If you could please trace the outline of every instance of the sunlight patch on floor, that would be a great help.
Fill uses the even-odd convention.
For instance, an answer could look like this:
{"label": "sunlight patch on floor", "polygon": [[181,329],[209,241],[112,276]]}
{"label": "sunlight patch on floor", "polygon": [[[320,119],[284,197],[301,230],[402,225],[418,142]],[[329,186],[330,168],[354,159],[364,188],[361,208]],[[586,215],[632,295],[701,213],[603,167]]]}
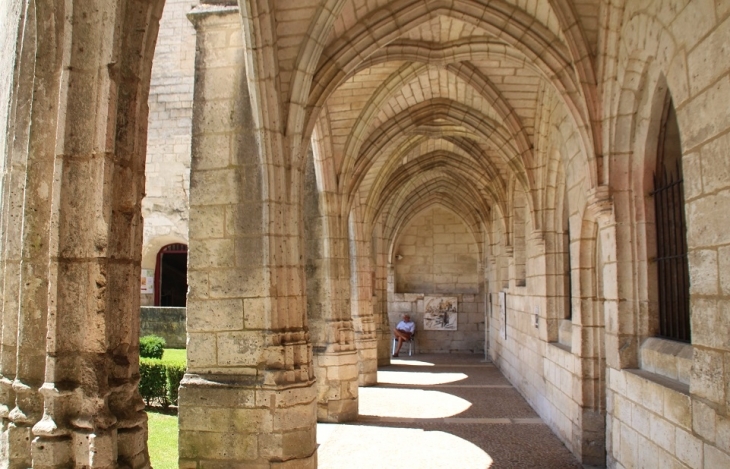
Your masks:
{"label": "sunlight patch on floor", "polygon": [[396,365],[425,366],[435,366],[435,364],[430,362],[416,360],[406,359],[408,360],[393,358],[391,361],[391,365]]}
{"label": "sunlight patch on floor", "polygon": [[493,464],[492,458],[480,448],[463,439],[445,432],[386,427],[330,424],[317,424],[317,441],[320,445],[318,451],[318,469],[379,469],[391,467],[409,467],[421,469],[487,469]]}
{"label": "sunlight patch on floor", "polygon": [[359,388],[359,414],[365,416],[393,417],[402,418],[443,418],[457,415],[472,406],[470,402],[454,395],[438,391],[414,389],[399,389],[379,387]]}
{"label": "sunlight patch on floor", "polygon": [[379,384],[393,384],[416,385],[433,385],[451,383],[467,379],[468,375],[461,373],[441,373],[419,372],[391,371],[377,371],[377,379]]}

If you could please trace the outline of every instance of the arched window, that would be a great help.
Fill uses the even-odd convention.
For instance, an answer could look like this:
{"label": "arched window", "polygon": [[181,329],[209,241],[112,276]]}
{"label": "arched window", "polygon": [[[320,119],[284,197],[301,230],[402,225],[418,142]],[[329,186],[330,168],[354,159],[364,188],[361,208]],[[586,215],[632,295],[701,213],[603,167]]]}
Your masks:
{"label": "arched window", "polygon": [[683,184],[682,157],[680,136],[676,113],[670,96],[668,97],[662,118],[657,149],[657,163],[654,179],[655,226],[656,232],[657,254],[656,258],[657,268],[659,323],[659,335],[669,339],[687,342],[691,342],[689,304],[689,281]]}
{"label": "arched window", "polygon": [[188,247],[184,244],[171,244],[164,247],[158,252],[155,271],[155,306],[169,306],[186,307],[187,281],[187,261]]}

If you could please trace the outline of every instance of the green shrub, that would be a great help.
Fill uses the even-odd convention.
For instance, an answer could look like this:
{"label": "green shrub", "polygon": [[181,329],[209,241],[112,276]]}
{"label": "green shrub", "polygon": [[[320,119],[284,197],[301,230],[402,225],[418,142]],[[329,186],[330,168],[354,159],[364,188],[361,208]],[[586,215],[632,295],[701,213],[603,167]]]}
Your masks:
{"label": "green shrub", "polygon": [[139,390],[147,405],[152,403],[156,403],[164,407],[171,405],[177,405],[178,401],[178,388],[186,370],[186,363],[166,362],[156,359],[142,358],[140,361],[140,377]]}
{"label": "green shrub", "polygon": [[186,371],[186,367],[185,363],[168,363],[166,366],[166,376],[167,398],[172,405],[178,405],[178,390],[182,379]]}
{"label": "green shrub", "polygon": [[163,357],[164,349],[166,342],[164,338],[153,335],[148,335],[140,338],[139,344],[140,346],[140,357],[161,359]]}
{"label": "green shrub", "polygon": [[[166,366],[160,361],[156,359],[142,358],[140,361],[140,378],[139,389],[141,394],[147,405],[162,398],[166,398]],[[164,406],[165,402],[159,402]]]}

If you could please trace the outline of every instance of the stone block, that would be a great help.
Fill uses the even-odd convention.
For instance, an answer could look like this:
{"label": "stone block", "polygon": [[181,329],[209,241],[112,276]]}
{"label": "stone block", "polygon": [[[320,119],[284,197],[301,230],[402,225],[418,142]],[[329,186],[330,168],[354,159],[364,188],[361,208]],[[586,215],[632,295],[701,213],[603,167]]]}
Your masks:
{"label": "stone block", "polygon": [[730,246],[726,246],[718,248],[718,260],[719,264],[720,278],[719,277],[721,291],[723,295],[730,295]]}
{"label": "stone block", "polygon": [[[326,368],[326,379],[328,380],[343,381],[356,380],[358,375],[358,368],[356,364],[344,364],[342,365],[334,366],[330,366]],[[353,355],[357,355],[353,353]]]}
{"label": "stone block", "polygon": [[730,134],[725,134],[703,146],[701,151],[702,165],[702,177],[701,181],[705,193],[708,194],[728,188],[730,184],[730,157],[726,151],[727,147],[730,143]]}
{"label": "stone block", "polygon": [[690,276],[690,295],[716,295],[718,292],[718,271],[717,252],[714,250],[691,250],[688,255],[688,260]]}
{"label": "stone block", "polygon": [[270,322],[271,308],[270,299],[266,298],[246,298],[243,300],[244,312],[244,322],[246,329],[264,329]]}
{"label": "stone block", "polygon": [[651,438],[651,425],[650,412],[639,404],[631,404],[631,426],[639,433],[647,438]]}
{"label": "stone block", "polygon": [[194,171],[227,168],[230,164],[230,155],[231,151],[230,140],[230,134],[207,134],[197,135],[192,141],[192,167]]}
{"label": "stone block", "polygon": [[217,344],[216,335],[209,333],[201,333],[189,332],[188,335],[187,347],[188,359],[187,363],[190,370],[194,370],[202,368],[215,366],[217,363]]}
{"label": "stone block", "polygon": [[630,426],[622,424],[620,436],[621,440],[620,445],[620,459],[625,466],[630,467],[635,467],[638,459],[638,453],[639,449],[637,443],[637,434]]}
{"label": "stone block", "polygon": [[117,430],[117,441],[118,451],[121,456],[144,455],[147,449],[148,432],[146,427],[136,427],[127,429],[125,428]]}
{"label": "stone block", "polygon": [[200,332],[223,331],[242,330],[244,326],[244,303],[242,299],[200,300],[191,300],[188,301],[187,312],[187,327],[189,332]]}
{"label": "stone block", "polygon": [[220,461],[252,461],[258,459],[258,438],[256,434],[242,434],[218,431],[197,431],[179,430],[179,454],[181,459],[199,460],[204,459],[210,459]]}
{"label": "stone block", "polygon": [[225,407],[200,407],[184,406],[179,409],[179,426],[181,431],[218,432],[245,433],[258,433],[271,432],[273,428],[273,417],[270,409],[240,409]]}
{"label": "stone block", "polygon": [[264,338],[259,331],[240,331],[238,332],[221,332],[216,334],[218,346],[217,362],[218,366],[256,366],[260,363],[264,362],[263,351],[264,353]]}
{"label": "stone block", "polygon": [[[80,447],[82,452],[85,445],[81,444],[77,449],[76,460],[77,465],[80,459],[82,461],[88,456],[88,464],[89,468],[102,468],[113,467],[118,460],[117,445],[117,439],[116,430],[93,433],[88,435],[88,453],[80,455],[78,450]],[[80,440],[84,438],[86,436],[81,436]]]}
{"label": "stone block", "polygon": [[314,401],[309,404],[301,404],[286,408],[280,407],[274,414],[274,418],[273,423],[275,432],[283,432],[301,429],[311,428],[316,421],[317,409]]}
{"label": "stone block", "polygon": [[730,417],[716,415],[716,441],[718,448],[727,453],[730,453]]}
{"label": "stone block", "polygon": [[665,418],[687,430],[691,430],[692,426],[691,400],[689,396],[685,394],[669,388],[664,388],[663,397],[664,402],[663,409],[663,414]]}
{"label": "stone block", "polygon": [[190,183],[191,198],[194,202],[191,206],[219,205],[236,204],[239,200],[239,185],[237,172],[229,169],[217,169],[219,170],[196,171],[192,172]]}
{"label": "stone block", "polygon": [[61,466],[72,464],[72,446],[68,440],[64,439],[51,439],[40,441],[37,438],[33,440],[32,447],[33,464],[42,467],[53,467],[54,465]]}
{"label": "stone block", "polygon": [[680,428],[676,428],[676,444],[675,453],[676,457],[690,467],[702,467],[703,461],[703,442],[690,433]]}
{"label": "stone block", "polygon": [[705,443],[704,446],[704,467],[709,468],[726,468],[730,467],[730,454],[722,451],[717,448]]}
{"label": "stone block", "polygon": [[265,291],[264,268],[252,266],[250,269],[217,269],[208,273],[209,289],[209,293],[212,298],[242,298],[260,297],[264,296]]}
{"label": "stone block", "polygon": [[730,244],[730,232],[720,223],[715,223],[715,217],[717,213],[727,213],[730,209],[730,191],[725,190],[688,202],[686,206],[687,222],[687,241],[690,249],[719,245]]}
{"label": "stone block", "polygon": [[725,390],[724,388],[725,378],[723,371],[723,358],[721,353],[713,351],[707,349],[695,348],[694,353],[694,361],[692,371],[692,377],[690,385],[691,392],[699,397],[704,398],[716,403],[723,402]]}
{"label": "stone block", "polygon": [[651,438],[654,443],[670,454],[674,456],[674,448],[676,443],[675,430],[675,426],[666,420],[656,415],[652,414],[650,417],[651,421]]}
{"label": "stone block", "polygon": [[692,428],[693,432],[711,443],[715,443],[716,429],[716,414],[714,409],[698,399],[694,399],[692,402]]}

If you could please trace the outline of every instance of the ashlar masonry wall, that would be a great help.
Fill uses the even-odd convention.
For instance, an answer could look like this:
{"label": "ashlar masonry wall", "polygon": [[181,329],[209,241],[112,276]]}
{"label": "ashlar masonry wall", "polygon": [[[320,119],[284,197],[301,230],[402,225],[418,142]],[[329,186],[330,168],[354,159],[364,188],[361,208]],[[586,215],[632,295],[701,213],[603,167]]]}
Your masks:
{"label": "ashlar masonry wall", "polygon": [[[473,234],[456,214],[440,206],[433,206],[416,215],[398,237],[394,251],[395,266],[390,276],[388,292],[388,315],[392,329],[408,313],[417,326],[417,350],[423,353],[439,353],[460,352],[483,353],[485,332],[484,309],[485,304],[478,273],[479,265],[479,250]],[[458,329],[454,331],[424,331],[424,300],[426,296],[456,297],[458,302]]]}
{"label": "ashlar masonry wall", "polygon": [[403,231],[397,242],[395,250],[395,293],[458,293],[477,294],[479,289],[478,272],[478,248],[473,236],[459,217],[447,209],[437,206],[428,209],[417,215]]}
{"label": "ashlar masonry wall", "polygon": [[[193,0],[166,0],[154,55],[149,100],[149,121],[146,168],[146,196],[143,200],[144,232],[142,269],[154,269],[158,251],[167,244],[178,243],[187,243],[189,210],[188,197],[190,183],[191,137],[195,49],[195,31],[186,14],[200,2]],[[142,305],[152,305],[153,294],[141,294]]]}

